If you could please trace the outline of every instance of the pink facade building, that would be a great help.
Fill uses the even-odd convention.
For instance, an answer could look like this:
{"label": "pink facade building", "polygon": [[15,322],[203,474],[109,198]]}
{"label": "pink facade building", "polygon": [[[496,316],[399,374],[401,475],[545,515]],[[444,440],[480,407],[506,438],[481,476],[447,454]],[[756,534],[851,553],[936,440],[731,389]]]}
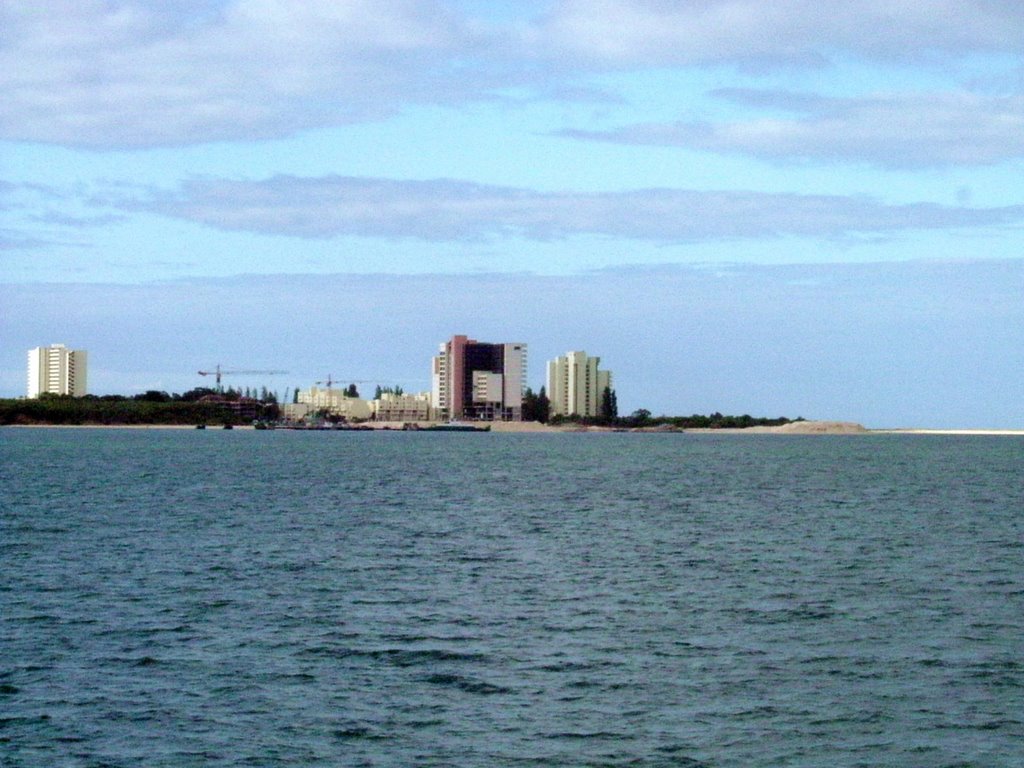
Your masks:
{"label": "pink facade building", "polygon": [[482,343],[463,335],[457,335],[439,346],[439,354],[433,358],[432,379],[432,406],[442,419],[498,420],[515,421],[521,420],[522,402],[527,370],[527,345],[520,343]]}

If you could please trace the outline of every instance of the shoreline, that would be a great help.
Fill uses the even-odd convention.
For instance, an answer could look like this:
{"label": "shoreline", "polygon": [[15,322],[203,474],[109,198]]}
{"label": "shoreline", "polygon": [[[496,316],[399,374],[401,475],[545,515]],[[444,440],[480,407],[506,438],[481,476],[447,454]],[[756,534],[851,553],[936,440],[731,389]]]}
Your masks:
{"label": "shoreline", "polygon": [[936,428],[932,429],[922,428],[890,428],[869,430],[875,434],[899,434],[922,435],[1001,436],[1024,436],[1024,429],[1017,429],[967,428],[963,429],[951,428]]}
{"label": "shoreline", "polygon": [[[681,433],[699,435],[714,434],[733,435],[751,434],[782,435],[932,435],[957,436],[1024,436],[1024,429],[962,428],[867,428],[853,422],[807,420],[776,426],[756,426],[745,428],[677,428],[666,425],[632,428],[577,425],[552,426],[535,422],[492,422],[490,432],[506,434],[587,434],[623,433],[642,434]],[[196,430],[195,424],[9,424],[2,427],[38,429],[57,429],[184,430]],[[403,422],[369,422],[359,425],[375,431],[402,431]],[[208,425],[205,430],[213,431],[256,430],[252,425],[235,425],[231,430],[215,425]],[[429,426],[429,422],[419,422],[421,427]]]}

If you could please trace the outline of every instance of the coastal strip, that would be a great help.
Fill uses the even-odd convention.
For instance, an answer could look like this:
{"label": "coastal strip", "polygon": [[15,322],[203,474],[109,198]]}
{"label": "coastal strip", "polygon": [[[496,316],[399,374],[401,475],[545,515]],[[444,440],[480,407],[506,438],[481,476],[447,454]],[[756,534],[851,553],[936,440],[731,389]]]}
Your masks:
{"label": "coastal strip", "polygon": [[[654,433],[721,434],[736,435],[747,434],[788,435],[936,435],[959,436],[1024,436],[1024,429],[946,428],[889,428],[879,429],[867,428],[855,422],[837,421],[805,420],[778,426],[755,426],[743,428],[679,428],[668,425],[629,428],[573,424],[551,425],[534,422],[487,422],[491,432],[507,434],[626,433]],[[196,425],[168,424],[9,424],[4,427],[20,429],[52,429],[71,428],[75,429],[194,430]],[[406,422],[367,422],[359,425],[363,431],[404,431]],[[437,422],[417,422],[420,431],[427,431],[427,427]],[[255,430],[252,425],[234,425],[235,430]],[[219,431],[220,426],[212,426],[210,430]],[[348,431],[341,429],[324,431]]]}

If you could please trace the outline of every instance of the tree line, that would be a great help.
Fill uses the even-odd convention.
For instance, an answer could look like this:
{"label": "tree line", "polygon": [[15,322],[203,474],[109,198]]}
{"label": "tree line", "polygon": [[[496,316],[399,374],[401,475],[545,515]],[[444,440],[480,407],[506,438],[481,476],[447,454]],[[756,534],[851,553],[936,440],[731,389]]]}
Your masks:
{"label": "tree line", "polygon": [[607,386],[603,389],[597,417],[581,417],[577,415],[565,416],[551,414],[551,404],[546,392],[546,387],[542,386],[536,394],[528,387],[524,392],[522,404],[522,420],[527,421],[536,421],[542,423],[561,423],[566,421],[577,422],[585,420],[589,423],[607,425],[614,423],[618,418],[617,394]]}
{"label": "tree line", "polygon": [[607,387],[603,390],[597,416],[591,416],[551,414],[551,405],[544,386],[536,393],[529,388],[524,391],[521,419],[554,425],[567,424],[578,424],[582,426],[603,426],[617,428],[635,428],[668,426],[679,429],[695,429],[699,428],[716,429],[734,428],[739,429],[757,426],[780,426],[794,421],[785,417],[769,418],[746,415],[731,416],[716,412],[709,415],[673,416],[653,416],[649,410],[639,409],[626,416],[619,416],[616,391]]}
{"label": "tree line", "polygon": [[[154,390],[131,396],[113,395],[73,397],[44,394],[36,399],[0,399],[0,425],[29,424],[79,425],[84,424],[111,425],[153,424],[174,425],[207,424],[238,424],[253,420],[273,421],[279,418],[280,410],[275,393],[265,390],[218,390],[200,387],[181,394]],[[639,409],[626,416],[619,416],[615,391],[608,388],[603,391],[598,416],[554,415],[544,386],[537,393],[528,387],[523,396],[522,419],[555,425],[572,424],[618,428],[636,428],[666,426],[678,429],[747,428],[757,426],[779,426],[795,420],[784,417],[773,418],[724,415],[718,411],[709,415],[673,416],[655,416],[645,409]],[[380,391],[402,394],[401,387],[384,387]]]}
{"label": "tree line", "polygon": [[260,397],[247,396],[244,392],[230,389],[222,392],[207,388],[198,388],[182,394],[174,394],[153,390],[129,397],[118,395],[87,395],[80,397],[46,394],[34,399],[0,399],[0,425],[35,424],[78,425],[122,425],[155,424],[159,425],[238,424],[255,419],[274,420],[280,415],[275,395],[265,391],[257,393]]}

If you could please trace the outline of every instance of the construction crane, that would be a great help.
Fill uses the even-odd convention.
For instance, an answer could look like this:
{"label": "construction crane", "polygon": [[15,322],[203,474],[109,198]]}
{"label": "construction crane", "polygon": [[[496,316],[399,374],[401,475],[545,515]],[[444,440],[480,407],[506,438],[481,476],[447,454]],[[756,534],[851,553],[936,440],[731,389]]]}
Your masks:
{"label": "construction crane", "polygon": [[215,376],[216,385],[219,390],[221,384],[221,379],[223,375],[272,375],[287,374],[289,371],[275,370],[222,370],[219,363],[213,371],[197,371],[200,376]]}
{"label": "construction crane", "polygon": [[330,389],[334,383],[338,383],[340,381],[348,381],[354,384],[358,384],[379,383],[375,380],[349,380],[345,379],[343,380],[335,379],[330,373],[325,381],[318,381],[314,383],[317,385],[325,385],[327,389]]}

